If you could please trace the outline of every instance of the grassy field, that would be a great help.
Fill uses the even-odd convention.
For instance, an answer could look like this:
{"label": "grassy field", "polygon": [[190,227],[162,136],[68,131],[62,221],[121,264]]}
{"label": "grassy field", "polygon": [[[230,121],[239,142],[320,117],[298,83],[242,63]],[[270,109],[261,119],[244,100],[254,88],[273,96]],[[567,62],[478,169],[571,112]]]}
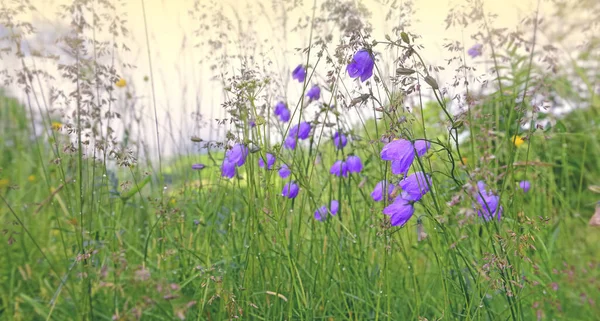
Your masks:
{"label": "grassy field", "polygon": [[[600,313],[600,227],[589,223],[600,197],[600,109],[598,69],[584,67],[600,63],[596,46],[564,65],[554,62],[563,73],[549,71],[539,51],[523,52],[514,42],[481,42],[486,50],[464,43],[458,78],[473,79],[466,62],[484,58],[493,66],[486,89],[468,89],[458,98],[450,96],[423,60],[410,32],[375,41],[354,30],[360,35],[341,46],[343,60],[318,44],[305,51],[306,76],[288,81],[304,93],[285,101],[292,119],[282,122],[276,103],[273,79],[245,68],[226,84],[227,137],[212,142],[205,137],[176,137],[191,142],[199,153],[143,158],[144,138],[110,130],[110,122],[119,122],[109,105],[128,104],[112,92],[130,85],[104,69],[91,69],[81,62],[63,70],[78,84],[70,103],[75,107],[69,117],[57,116],[28,89],[37,85],[40,75],[24,68],[23,89],[32,100],[18,101],[3,92],[0,103],[0,320],[533,320],[598,320]],[[395,64],[393,80],[384,82],[383,58],[377,51],[392,48],[405,59]],[[411,196],[407,180],[420,171],[431,179]],[[379,201],[373,190],[383,179],[396,186]],[[553,105],[574,100],[578,106],[559,116],[552,112]],[[332,74],[318,78],[315,66],[326,61]],[[415,154],[403,176],[396,167],[410,153]],[[366,48],[365,62],[352,70],[361,48]],[[307,97],[315,83],[321,87],[321,97]],[[333,142],[336,131],[345,136],[344,148]],[[289,197],[289,184],[297,184],[298,196]],[[410,142],[410,148],[395,149],[399,142]],[[281,178],[281,167],[288,167],[291,175]],[[374,60],[373,76],[368,75],[369,59]],[[347,161],[342,169],[333,167],[337,160]],[[276,158],[270,169],[267,152]],[[360,158],[361,166],[351,162],[352,155]],[[429,143],[421,152],[416,141]],[[393,166],[386,155],[400,162]],[[311,126],[305,133],[301,121]],[[352,114],[360,121],[348,121]],[[130,118],[123,125],[135,125]]]}

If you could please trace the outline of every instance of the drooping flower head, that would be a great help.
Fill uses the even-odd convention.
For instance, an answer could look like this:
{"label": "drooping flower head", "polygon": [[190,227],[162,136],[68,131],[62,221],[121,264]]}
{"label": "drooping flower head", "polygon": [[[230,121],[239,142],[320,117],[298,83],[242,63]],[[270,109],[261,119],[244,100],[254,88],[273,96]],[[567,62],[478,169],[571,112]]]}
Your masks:
{"label": "drooping flower head", "polygon": [[337,214],[339,210],[339,202],[336,200],[332,200],[330,203],[330,208],[329,210],[331,215],[333,216],[337,215]]}
{"label": "drooping flower head", "polygon": [[425,140],[416,140],[414,144],[414,148],[416,149],[418,157],[421,157],[425,155],[429,149],[431,145],[431,143]]}
{"label": "drooping flower head", "polygon": [[[270,153],[267,153],[266,155],[267,165],[267,169],[272,169],[273,166],[276,160],[275,156]],[[259,161],[259,167],[263,168],[265,167],[265,163],[262,157],[259,157],[258,163]]]}
{"label": "drooping flower head", "polygon": [[402,189],[402,198],[406,200],[413,201],[418,201],[429,191],[429,187],[432,183],[430,177],[422,172],[417,172],[408,176],[399,182],[398,184]]}
{"label": "drooping flower head", "polygon": [[235,176],[236,164],[232,162],[231,162],[226,158],[225,157],[221,166],[221,176],[229,178],[233,178]]}
{"label": "drooping flower head", "polygon": [[324,205],[323,205],[314,212],[314,218],[319,221],[322,221],[326,219],[328,211],[327,207]]}
{"label": "drooping flower head", "polygon": [[289,136],[285,139],[284,143],[284,147],[287,149],[295,150],[297,144],[297,140],[296,137]]}
{"label": "drooping flower head", "polygon": [[241,166],[245,163],[247,155],[248,155],[248,149],[245,145],[241,144],[236,144],[231,149],[226,152],[226,158],[231,162],[237,165],[237,166]]}
{"label": "drooping flower head", "polygon": [[282,178],[286,178],[291,175],[291,171],[289,168],[286,164],[282,164],[278,172],[280,177]]}
{"label": "drooping flower head", "polygon": [[475,197],[481,208],[482,209],[478,209],[478,215],[488,221],[495,217],[500,221],[503,210],[502,206],[499,206],[500,197],[491,193],[486,190],[486,185],[482,180],[477,183],[478,188],[478,192],[476,193]]}
{"label": "drooping flower head", "polygon": [[292,72],[292,78],[297,80],[299,82],[304,82],[306,75],[306,69],[300,63]]}
{"label": "drooping flower head", "polygon": [[204,164],[198,163],[196,164],[194,164],[191,166],[193,170],[201,170],[205,168],[206,166]]}
{"label": "drooping flower head", "polygon": [[352,155],[351,155],[347,157],[346,162],[348,170],[351,173],[359,173],[363,170],[363,165],[361,160],[358,156]]}
{"label": "drooping flower head", "polygon": [[304,139],[308,138],[311,130],[311,126],[310,123],[304,121],[299,124],[293,126],[290,130],[286,139],[284,143],[284,147],[291,149],[295,149],[296,145],[296,139]]}
{"label": "drooping flower head", "polygon": [[338,131],[334,134],[333,139],[334,145],[335,145],[337,149],[343,149],[347,144],[347,136],[342,133]]}
{"label": "drooping flower head", "polygon": [[481,55],[483,46],[482,44],[475,44],[467,51],[468,55],[472,57],[470,58],[475,58]]}
{"label": "drooping flower head", "polygon": [[344,161],[338,160],[331,166],[330,171],[330,173],[336,176],[341,177],[347,177],[348,173],[348,167],[346,162]]}
{"label": "drooping flower head", "polygon": [[523,190],[523,192],[527,193],[530,189],[531,187],[531,183],[528,181],[527,180],[519,182],[519,188]]}
{"label": "drooping flower head", "polygon": [[382,160],[392,161],[391,168],[392,173],[396,175],[402,174],[406,174],[411,166],[415,156],[413,145],[410,141],[403,139],[399,139],[391,142],[385,145],[382,150],[380,155]]}
{"label": "drooping flower head", "polygon": [[383,180],[379,182],[378,182],[375,187],[370,196],[374,199],[373,200],[378,202],[383,200],[384,192],[383,194],[384,188],[384,184],[386,189],[387,187],[387,193],[389,197],[393,193],[394,189],[394,185],[384,180]]}
{"label": "drooping flower head", "polygon": [[285,122],[289,121],[290,117],[290,112],[284,102],[280,101],[276,105],[274,109],[274,114],[279,117],[280,121]]}
{"label": "drooping flower head", "polygon": [[298,195],[299,191],[299,187],[296,183],[292,182],[290,182],[285,184],[282,190],[282,196],[292,199],[296,197]]}
{"label": "drooping flower head", "polygon": [[320,93],[321,91],[318,85],[314,85],[311,89],[309,89],[306,95],[310,100],[318,100],[320,97]]}
{"label": "drooping flower head", "polygon": [[402,198],[398,197],[394,202],[383,209],[383,214],[390,216],[392,226],[403,226],[413,216],[414,212],[413,202]]}
{"label": "drooping flower head", "polygon": [[374,62],[373,58],[369,52],[365,49],[360,49],[353,57],[352,62],[347,65],[347,72],[351,78],[355,78],[360,77],[361,81],[364,82],[372,76],[373,72]]}

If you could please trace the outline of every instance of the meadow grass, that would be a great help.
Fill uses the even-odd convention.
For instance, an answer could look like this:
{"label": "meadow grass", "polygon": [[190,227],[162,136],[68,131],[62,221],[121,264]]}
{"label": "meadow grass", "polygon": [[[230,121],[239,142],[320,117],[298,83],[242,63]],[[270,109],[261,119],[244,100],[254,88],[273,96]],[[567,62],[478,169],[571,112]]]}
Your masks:
{"label": "meadow grass", "polygon": [[[528,55],[517,51],[515,44],[497,45],[490,58],[495,72],[487,91],[464,93],[464,102],[449,96],[421,58],[413,36],[403,32],[395,39],[372,41],[361,32],[344,48],[344,60],[313,44],[306,52],[307,78],[298,84],[304,94],[287,101],[293,115],[291,122],[279,123],[263,93],[273,90],[271,78],[257,76],[250,67],[230,79],[224,106],[232,116],[227,137],[214,142],[193,138],[201,153],[143,160],[140,150],[146,147],[110,131],[111,107],[121,103],[110,90],[99,89],[98,82],[116,83],[116,75],[94,68],[98,79],[81,77],[85,66],[76,62],[71,72],[78,85],[72,100],[76,112],[69,118],[54,117],[30,90],[29,101],[18,101],[3,94],[0,99],[0,208],[2,252],[0,259],[0,320],[510,320],[596,320],[600,314],[600,229],[587,225],[599,196],[600,164],[598,97],[582,97],[584,106],[557,117],[543,110],[538,96],[554,92],[564,80],[546,73]],[[382,210],[393,201],[374,202],[371,195],[376,183],[385,178],[396,184],[403,176],[393,175],[379,154],[386,143],[397,138],[430,140],[431,148],[424,156],[415,158],[409,173],[424,171],[432,176],[430,191],[414,204],[415,214],[404,226],[392,226]],[[404,85],[382,81],[381,60],[375,61],[375,77],[357,90],[347,88],[346,66],[356,49],[364,46],[376,51],[384,46],[395,48],[405,57],[396,76]],[[477,181],[485,181],[489,192],[499,196],[502,218],[485,220],[479,215]],[[227,148],[237,143],[250,147],[246,160],[231,179],[220,175]],[[311,134],[294,149],[287,149],[277,137],[285,137],[302,118],[312,124]],[[332,68],[319,102],[310,102],[304,95],[317,80],[316,66],[324,61]],[[361,157],[364,169],[341,178],[330,173],[331,164],[352,154]],[[334,200],[340,203],[339,213],[319,222],[313,212]],[[350,142],[344,149],[336,149],[331,138],[335,131],[346,132]],[[297,198],[282,197],[282,187],[292,180],[301,187]],[[259,159],[270,152],[278,159],[271,170],[259,167]],[[25,71],[24,90],[34,87],[39,75]],[[284,180],[277,174],[282,163],[290,167],[292,175]],[[582,81],[593,94],[597,71],[591,81]],[[532,188],[525,193],[518,184],[527,179]],[[110,97],[98,105],[88,102],[90,98]],[[350,124],[347,118],[353,112],[361,121]],[[191,170],[195,163],[205,164],[205,169]],[[82,49],[76,40],[71,49]],[[133,129],[134,120],[124,126]]]}

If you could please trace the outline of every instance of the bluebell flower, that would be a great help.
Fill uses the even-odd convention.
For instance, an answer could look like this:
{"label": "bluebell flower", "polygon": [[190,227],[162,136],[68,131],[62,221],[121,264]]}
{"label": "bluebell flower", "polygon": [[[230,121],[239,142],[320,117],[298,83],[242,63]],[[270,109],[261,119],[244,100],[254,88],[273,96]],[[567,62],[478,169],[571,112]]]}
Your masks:
{"label": "bluebell flower", "polygon": [[248,153],[248,148],[242,144],[236,144],[231,149],[226,152],[226,158],[231,162],[237,165],[237,166],[241,166],[245,163]]}
{"label": "bluebell flower", "polygon": [[299,187],[296,183],[292,182],[289,182],[284,185],[281,195],[288,198],[292,199],[296,197],[298,195],[299,191]]}
{"label": "bluebell flower", "polygon": [[[266,155],[267,165],[267,169],[272,169],[273,166],[276,160],[275,156],[270,153],[267,153]],[[259,157],[259,167],[263,168],[266,166],[262,157]]]}
{"label": "bluebell flower", "polygon": [[393,226],[403,226],[412,217],[414,213],[414,209],[413,202],[402,198],[398,197],[394,202],[383,209],[383,214],[390,216],[391,224]]}
{"label": "bluebell flower", "polygon": [[429,149],[431,145],[431,143],[425,140],[416,140],[414,144],[414,148],[416,149],[417,153],[418,156],[421,157],[425,155]]}
{"label": "bluebell flower", "polygon": [[332,200],[330,203],[330,213],[332,216],[336,216],[339,210],[339,202],[336,200]]}
{"label": "bluebell flower", "polygon": [[206,166],[204,164],[198,163],[197,164],[193,164],[192,167],[193,170],[200,170],[205,168]]}
{"label": "bluebell flower", "polygon": [[291,136],[289,136],[285,139],[284,143],[284,147],[287,149],[291,149],[293,150],[296,148],[297,142],[296,138]]}
{"label": "bluebell flower", "polygon": [[483,46],[482,44],[475,44],[469,49],[468,50],[468,55],[472,57],[470,58],[475,58],[481,55]]}
{"label": "bluebell flower", "polygon": [[519,187],[524,191],[522,192],[526,193],[530,190],[531,186],[530,182],[526,180],[524,181],[519,182]]}
{"label": "bluebell flower", "polygon": [[375,187],[370,196],[374,199],[373,200],[378,202],[383,200],[383,195],[384,185],[386,185],[387,191],[388,196],[389,196],[393,193],[394,189],[394,185],[391,183],[384,180],[383,180],[379,182],[378,182]]}
{"label": "bluebell flower", "polygon": [[311,130],[311,126],[310,123],[306,122],[302,122],[298,125],[299,127],[297,133],[299,139],[304,139],[308,138],[309,135]]}
{"label": "bluebell flower", "polygon": [[345,161],[338,160],[331,166],[330,171],[330,173],[336,176],[341,177],[339,176],[347,177],[348,173],[348,167]]}
{"label": "bluebell flower", "polygon": [[254,120],[250,120],[249,123],[250,127],[253,128],[256,126],[256,122]]}
{"label": "bluebell flower", "polygon": [[280,121],[285,122],[289,121],[291,115],[289,110],[285,104],[285,103],[281,101],[276,104],[276,105],[274,109],[274,114],[279,117]]}
{"label": "bluebell flower", "polygon": [[282,164],[278,172],[280,177],[282,178],[286,178],[291,175],[291,171],[289,168],[286,164]]}
{"label": "bluebell flower", "polygon": [[235,176],[236,164],[232,162],[231,162],[226,158],[225,157],[221,166],[221,176],[225,177],[232,178]]}
{"label": "bluebell flower", "polygon": [[363,82],[370,78],[373,74],[374,62],[373,58],[369,52],[365,49],[361,49],[354,55],[351,63],[347,65],[347,72],[351,78],[355,78],[360,77],[361,81]]}
{"label": "bluebell flower", "polygon": [[363,165],[360,158],[359,157],[354,155],[351,155],[347,157],[346,162],[348,170],[351,173],[359,173],[363,170]]}
{"label": "bluebell flower", "polygon": [[417,172],[408,176],[402,180],[398,184],[402,189],[402,198],[407,200],[414,201],[418,201],[429,191],[429,187],[432,183],[431,178],[427,175],[422,172]]}
{"label": "bluebell flower", "polygon": [[319,221],[322,221],[326,219],[328,211],[327,207],[324,205],[323,205],[314,212],[314,218]]}
{"label": "bluebell flower", "polygon": [[284,147],[288,149],[295,149],[297,144],[296,139],[304,139],[308,138],[311,130],[311,125],[307,122],[301,122],[301,123],[293,126],[290,130],[287,137],[284,142]]}
{"label": "bluebell flower", "polygon": [[320,91],[321,91],[318,85],[314,85],[311,89],[309,89],[306,95],[306,96],[310,98],[310,100],[318,100],[320,97]]}
{"label": "bluebell flower", "polygon": [[299,82],[304,82],[306,75],[306,69],[300,63],[292,72],[292,78],[297,80]]}
{"label": "bluebell flower", "polygon": [[347,136],[342,133],[338,131],[334,134],[333,139],[334,145],[335,145],[337,149],[343,149],[347,144]]}
{"label": "bluebell flower", "polygon": [[396,175],[401,174],[406,174],[411,166],[415,156],[413,145],[410,141],[403,139],[399,139],[391,142],[385,145],[382,150],[380,155],[382,160],[392,161],[391,168],[392,173]]}
{"label": "bluebell flower", "polygon": [[499,202],[500,200],[499,196],[493,194],[487,191],[485,183],[482,181],[477,182],[479,193],[476,193],[475,197],[481,208],[482,209],[478,209],[478,215],[488,221],[495,217],[500,221],[503,210],[502,206],[499,206]]}

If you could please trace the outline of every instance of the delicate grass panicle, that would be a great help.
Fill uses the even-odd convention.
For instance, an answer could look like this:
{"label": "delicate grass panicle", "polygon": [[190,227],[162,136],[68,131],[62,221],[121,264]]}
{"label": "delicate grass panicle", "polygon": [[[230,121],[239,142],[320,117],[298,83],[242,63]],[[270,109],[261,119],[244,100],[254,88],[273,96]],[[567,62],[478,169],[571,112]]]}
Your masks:
{"label": "delicate grass panicle", "polygon": [[[415,32],[412,22],[421,5],[415,1],[336,0],[252,2],[231,6],[224,2],[197,0],[186,9],[193,27],[181,29],[185,39],[180,49],[158,45],[151,32],[164,24],[149,15],[150,2],[72,0],[46,6],[44,19],[27,20],[38,15],[35,2],[5,0],[0,7],[0,56],[2,60],[0,103],[0,222],[0,320],[594,320],[600,315],[600,213],[593,216],[600,193],[600,143],[598,25],[600,2],[589,0],[542,2],[514,28],[504,29],[487,7],[488,1],[461,1],[449,10],[445,23],[448,33],[443,52],[423,45],[433,40]],[[145,38],[138,42],[128,30],[131,19],[124,12],[135,5]],[[174,69],[180,72],[181,92],[171,92],[168,85],[178,80],[165,76]],[[157,63],[163,56],[178,56],[177,67]],[[47,34],[47,19],[56,18],[59,31]],[[307,41],[298,51],[288,47],[290,39]],[[35,40],[53,38],[39,49]],[[183,96],[181,107],[170,101]],[[205,106],[205,95],[215,105]],[[194,57],[193,68],[185,57]]]}

